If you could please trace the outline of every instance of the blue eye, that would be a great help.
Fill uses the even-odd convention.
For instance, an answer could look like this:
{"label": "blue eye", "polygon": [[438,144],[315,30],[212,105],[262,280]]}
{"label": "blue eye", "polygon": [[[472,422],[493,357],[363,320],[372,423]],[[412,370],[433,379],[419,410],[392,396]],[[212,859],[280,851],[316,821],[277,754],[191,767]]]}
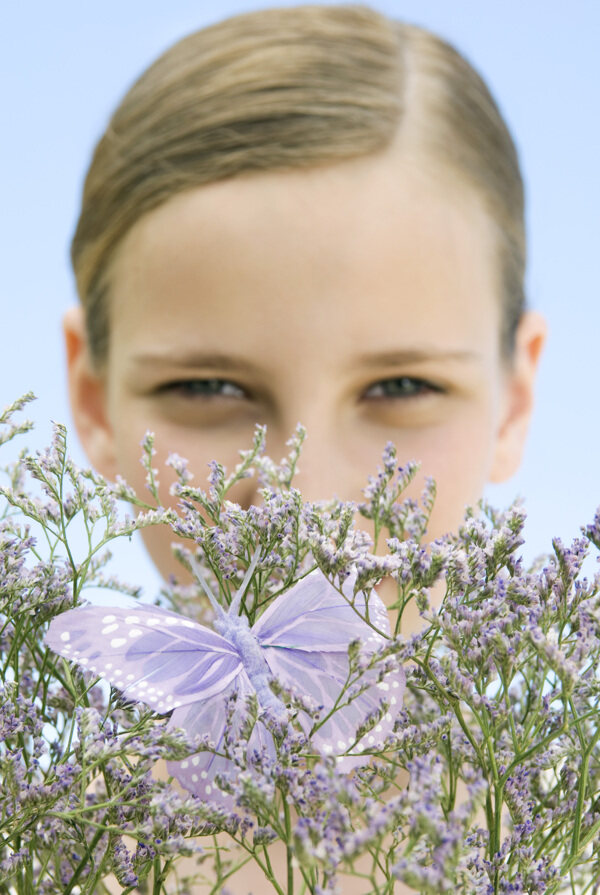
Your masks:
{"label": "blue eye", "polygon": [[408,399],[420,397],[433,393],[439,393],[443,390],[423,379],[407,376],[402,376],[383,380],[369,387],[365,392],[365,397],[372,398],[397,399]]}
{"label": "blue eye", "polygon": [[216,398],[220,397],[231,398],[245,398],[245,393],[242,388],[230,381],[218,378],[209,378],[205,379],[197,379],[183,380],[169,383],[161,387],[161,391],[167,391],[177,393],[184,397],[195,398]]}

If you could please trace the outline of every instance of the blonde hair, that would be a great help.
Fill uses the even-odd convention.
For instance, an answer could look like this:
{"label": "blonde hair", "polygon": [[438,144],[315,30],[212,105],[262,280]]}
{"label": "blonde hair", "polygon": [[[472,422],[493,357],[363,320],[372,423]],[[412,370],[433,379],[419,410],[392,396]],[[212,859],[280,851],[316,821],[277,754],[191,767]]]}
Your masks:
{"label": "blonde hair", "polygon": [[180,192],[244,173],[332,163],[384,150],[399,133],[427,161],[446,171],[477,192],[496,228],[503,309],[502,347],[509,358],[524,303],[525,242],[523,188],[515,146],[490,91],[472,66],[450,45],[423,29],[394,21],[364,6],[302,6],[245,13],[197,32],[179,41],[146,70],[124,97],[97,146],[85,181],[81,212],[72,245],[72,259],[79,294],[85,310],[91,355],[100,366],[108,359],[110,264],[115,248],[140,217]]}

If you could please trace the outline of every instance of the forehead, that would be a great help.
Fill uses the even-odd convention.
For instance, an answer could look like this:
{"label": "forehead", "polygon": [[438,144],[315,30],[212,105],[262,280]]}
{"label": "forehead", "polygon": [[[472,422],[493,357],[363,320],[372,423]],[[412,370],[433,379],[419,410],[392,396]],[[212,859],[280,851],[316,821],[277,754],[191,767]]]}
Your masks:
{"label": "forehead", "polygon": [[111,343],[114,350],[131,350],[149,340],[159,340],[166,350],[181,350],[186,342],[209,342],[218,349],[240,339],[248,351],[262,352],[272,333],[280,336],[285,329],[310,353],[355,348],[371,338],[383,349],[397,347],[398,339],[421,344],[433,341],[456,351],[481,339],[498,340],[500,328],[500,291],[493,226],[475,193],[393,148],[382,154],[308,170],[260,173],[217,183],[178,195],[137,222],[121,243],[111,269]]}

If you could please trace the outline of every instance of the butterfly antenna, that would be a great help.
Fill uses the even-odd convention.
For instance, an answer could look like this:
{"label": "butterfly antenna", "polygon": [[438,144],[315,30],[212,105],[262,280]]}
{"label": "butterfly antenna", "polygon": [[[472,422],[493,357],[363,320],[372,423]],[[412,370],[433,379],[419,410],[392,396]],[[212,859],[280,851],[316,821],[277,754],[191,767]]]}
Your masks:
{"label": "butterfly antenna", "polygon": [[242,599],[245,594],[253,575],[260,556],[260,547],[258,547],[255,552],[249,565],[241,585],[235,595],[230,605],[229,614],[239,614],[239,609]]}
{"label": "butterfly antenna", "polygon": [[222,616],[225,614],[222,606],[212,592],[199,564],[192,556],[189,561],[192,570],[197,579],[208,598],[211,605],[218,616]]}

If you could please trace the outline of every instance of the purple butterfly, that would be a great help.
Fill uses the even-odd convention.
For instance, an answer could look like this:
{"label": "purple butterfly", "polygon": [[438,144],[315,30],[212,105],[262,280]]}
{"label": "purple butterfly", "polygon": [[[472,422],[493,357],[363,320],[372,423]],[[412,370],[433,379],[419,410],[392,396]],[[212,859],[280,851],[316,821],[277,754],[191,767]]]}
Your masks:
{"label": "purple butterfly", "polygon": [[[353,608],[317,569],[274,600],[251,628],[239,610],[256,562],[252,563],[227,612],[217,603],[198,570],[199,579],[216,610],[215,631],[172,612],[147,605],[132,608],[88,606],[67,611],[53,620],[46,637],[47,645],[62,656],[103,677],[125,695],[146,704],[158,713],[172,712],[169,727],[180,727],[190,734],[206,735],[222,751],[226,722],[225,701],[234,694],[238,695],[230,722],[234,735],[241,725],[247,696],[255,692],[260,711],[285,724],[288,712],[268,683],[274,677],[285,687],[311,698],[327,714],[333,709],[348,678],[348,643],[360,639],[366,652],[375,652],[385,641],[361,616],[367,616],[365,596],[359,593]],[[338,756],[338,765],[343,771],[367,762],[366,755],[389,735],[402,702],[405,678],[400,668],[378,682],[378,671],[368,669],[359,682],[371,684],[356,699],[336,710],[312,736],[312,744],[323,753]],[[231,799],[215,785],[215,776],[235,770],[232,760],[205,750],[183,761],[170,762],[167,769],[186,789],[207,800],[231,806]],[[259,715],[247,747],[275,756],[273,736]],[[390,634],[386,608],[374,592],[368,602],[368,619],[380,632]],[[377,726],[356,743],[355,732],[368,715],[377,710],[384,699],[390,708]],[[307,733],[313,723],[306,714],[299,720]]]}

